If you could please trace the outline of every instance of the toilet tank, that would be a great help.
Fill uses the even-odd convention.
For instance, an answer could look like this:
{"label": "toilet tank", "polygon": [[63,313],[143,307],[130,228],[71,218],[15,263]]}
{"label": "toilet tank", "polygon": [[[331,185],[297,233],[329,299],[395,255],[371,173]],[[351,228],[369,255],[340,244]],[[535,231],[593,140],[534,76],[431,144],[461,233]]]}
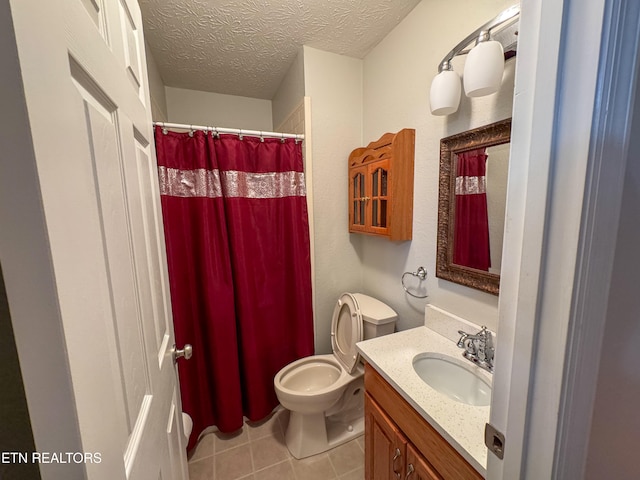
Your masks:
{"label": "toilet tank", "polygon": [[363,320],[363,340],[365,340],[389,334],[394,332],[397,314],[394,310],[384,303],[379,300],[364,294],[358,293],[354,293],[353,295],[358,303]]}

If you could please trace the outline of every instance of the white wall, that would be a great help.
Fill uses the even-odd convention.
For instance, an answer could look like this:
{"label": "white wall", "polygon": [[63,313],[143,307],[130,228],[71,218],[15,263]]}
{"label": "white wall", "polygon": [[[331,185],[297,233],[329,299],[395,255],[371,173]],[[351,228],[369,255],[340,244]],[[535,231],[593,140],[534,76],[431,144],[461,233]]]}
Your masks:
{"label": "white wall", "polygon": [[640,224],[638,220],[638,206],[640,202],[640,165],[636,160],[640,154],[640,102],[636,99],[635,114],[623,191],[622,202],[608,306],[598,374],[598,380],[586,467],[586,478],[596,480],[602,478],[628,479],[637,478],[640,471],[640,458],[637,453],[640,442],[640,417],[637,406],[640,395],[640,371],[637,358],[637,347],[640,343],[640,297],[637,292],[637,279],[640,260],[637,249],[640,242]]}
{"label": "white wall", "polygon": [[164,83],[152,53],[148,44],[145,42],[146,59],[149,83],[149,88],[151,104],[152,116],[153,121],[168,121],[167,108],[167,103]]}
{"label": "white wall", "polygon": [[[425,301],[479,324],[496,329],[498,297],[435,278],[439,152],[439,138],[510,117],[512,108],[514,60],[507,62],[502,89],[495,95],[471,100],[464,96],[458,113],[447,117],[435,117],[430,114],[428,97],[430,83],[442,58],[465,36],[512,4],[512,0],[497,0],[490,3],[464,0],[451,0],[447,2],[422,2],[364,59],[363,118],[363,132],[364,144],[376,139],[386,132],[394,132],[404,128],[416,128],[413,241],[409,242],[395,242],[363,236],[359,251],[363,267],[364,291],[386,302],[399,313],[399,329],[406,329],[422,324]],[[428,269],[427,290],[429,297],[424,301],[411,298],[401,289],[400,278],[404,271],[416,271],[419,265]],[[455,59],[454,64],[455,71],[462,72],[463,59]]]}
{"label": "white wall", "polygon": [[[272,99],[272,120],[274,128],[278,128],[291,114],[295,110],[299,107],[303,100],[305,94],[304,75],[304,55],[302,47],[281,82],[276,93]],[[296,132],[287,132],[290,133],[298,133]]]}
{"label": "white wall", "polygon": [[169,122],[187,124],[269,131],[273,130],[271,100],[259,99],[183,89],[172,87],[165,87]]}
{"label": "white wall", "polygon": [[315,288],[314,297],[316,308],[316,353],[326,353],[331,351],[330,336],[330,327],[333,308],[340,294],[344,292],[357,292],[362,290],[362,270],[356,247],[361,241],[360,236],[349,236],[348,229],[347,191],[348,180],[347,161],[350,152],[362,144],[362,60],[325,52],[304,46],[304,66],[305,94],[311,98],[310,121],[313,134],[312,156],[315,262]]}

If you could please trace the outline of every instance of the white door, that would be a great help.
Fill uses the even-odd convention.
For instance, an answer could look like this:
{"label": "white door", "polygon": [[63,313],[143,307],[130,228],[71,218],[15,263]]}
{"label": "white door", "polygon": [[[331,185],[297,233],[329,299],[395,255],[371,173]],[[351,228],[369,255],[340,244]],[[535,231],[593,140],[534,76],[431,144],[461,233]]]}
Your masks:
{"label": "white door", "polygon": [[[152,131],[141,16],[136,0],[9,0],[17,50],[33,158],[33,170],[23,167],[28,157],[1,160],[5,188],[0,200],[16,202],[12,211],[4,209],[0,221],[15,222],[2,225],[0,236],[10,306],[23,370],[37,450],[63,451],[63,436],[92,458],[80,466],[40,465],[44,478],[75,478],[78,471],[90,479],[185,479],[187,474],[177,375],[172,356],[174,343],[165,252]],[[20,247],[33,241],[22,222],[37,226],[33,217],[41,217],[47,261],[35,263]],[[61,375],[60,389],[69,388],[71,403],[41,402],[37,399],[54,398],[55,386],[33,381],[40,367]],[[51,322],[59,322],[62,346],[48,341],[33,345],[33,328],[24,328],[29,322],[46,329]],[[55,292],[55,305],[38,319],[26,314],[28,308],[43,302],[48,287]],[[50,279],[49,285],[32,284],[29,292],[19,288],[22,275]],[[55,416],[69,409],[72,402],[75,426],[55,425]],[[14,162],[14,182],[35,186],[28,196],[8,180],[8,161]],[[62,348],[66,365],[48,365],[45,360],[58,355]],[[32,197],[41,208],[28,214]],[[59,428],[60,445],[51,429]],[[26,215],[11,217],[21,207]]]}

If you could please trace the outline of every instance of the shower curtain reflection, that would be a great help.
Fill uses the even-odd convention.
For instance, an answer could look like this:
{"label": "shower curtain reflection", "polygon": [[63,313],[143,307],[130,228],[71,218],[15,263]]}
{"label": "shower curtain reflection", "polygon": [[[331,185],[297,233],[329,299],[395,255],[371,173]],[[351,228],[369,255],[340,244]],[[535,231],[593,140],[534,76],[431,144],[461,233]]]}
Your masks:
{"label": "shower curtain reflection", "polygon": [[487,156],[485,147],[473,150],[459,153],[456,160],[457,172],[455,190],[455,226],[453,263],[480,270],[488,271],[491,265],[486,190],[486,166]]}

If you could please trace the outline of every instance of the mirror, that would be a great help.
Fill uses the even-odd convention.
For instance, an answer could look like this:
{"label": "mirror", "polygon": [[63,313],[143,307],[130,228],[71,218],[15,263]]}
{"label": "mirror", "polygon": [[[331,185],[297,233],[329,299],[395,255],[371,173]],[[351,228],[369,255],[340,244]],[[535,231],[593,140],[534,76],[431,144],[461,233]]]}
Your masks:
{"label": "mirror", "polygon": [[441,139],[440,150],[438,220],[436,273],[437,277],[497,295],[499,291],[502,247],[511,126],[511,119],[507,119]]}

